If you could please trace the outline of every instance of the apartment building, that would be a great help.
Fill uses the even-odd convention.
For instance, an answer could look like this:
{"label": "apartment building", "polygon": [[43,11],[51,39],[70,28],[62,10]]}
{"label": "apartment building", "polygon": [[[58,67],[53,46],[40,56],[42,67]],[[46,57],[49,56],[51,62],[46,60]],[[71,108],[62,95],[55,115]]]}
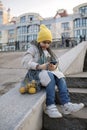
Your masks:
{"label": "apartment building", "polygon": [[4,26],[5,26],[9,23],[10,17],[10,9],[6,10],[1,1],[0,2],[0,46],[3,44],[1,43],[5,44],[3,43],[7,43],[7,37],[6,30]]}
{"label": "apartment building", "polygon": [[80,37],[85,38],[83,39],[87,40],[87,3],[83,3],[83,4],[77,6],[73,8],[73,14],[68,14],[66,10],[62,9],[58,10],[54,17],[46,18],[42,18],[39,14],[35,13],[27,13],[23,14],[18,17],[13,18],[8,24],[0,24],[0,42],[2,45],[7,44],[5,45],[13,46],[13,45],[19,48],[20,49],[24,48],[25,46],[28,47],[28,43],[32,41],[32,40],[36,40],[39,29],[40,24],[44,24],[51,30],[53,37],[53,39],[61,39],[62,35],[64,38],[68,38],[73,37],[78,41]]}
{"label": "apartment building", "polygon": [[77,6],[73,8],[73,24],[74,36],[78,38],[81,36],[83,38],[85,39],[83,40],[87,40],[87,3],[83,3],[83,4]]}
{"label": "apartment building", "polygon": [[10,9],[6,10],[3,5],[1,1],[0,2],[0,24],[7,24],[9,22],[10,18]]}

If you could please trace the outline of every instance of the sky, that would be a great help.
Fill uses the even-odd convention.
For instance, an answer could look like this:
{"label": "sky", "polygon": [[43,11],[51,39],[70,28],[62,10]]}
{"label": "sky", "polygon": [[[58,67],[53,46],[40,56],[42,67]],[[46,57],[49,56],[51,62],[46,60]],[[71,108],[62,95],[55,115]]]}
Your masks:
{"label": "sky", "polygon": [[10,8],[11,10],[11,15],[16,16],[20,16],[20,15],[25,13],[29,13],[33,12],[34,13],[38,13],[44,18],[48,17],[52,17],[55,16],[55,15],[57,11],[57,10],[62,9],[66,9],[68,13],[68,14],[72,14],[73,13],[73,9],[74,7],[80,5],[78,4],[87,3],[87,0],[1,0],[0,1],[2,1],[3,4],[6,9]]}

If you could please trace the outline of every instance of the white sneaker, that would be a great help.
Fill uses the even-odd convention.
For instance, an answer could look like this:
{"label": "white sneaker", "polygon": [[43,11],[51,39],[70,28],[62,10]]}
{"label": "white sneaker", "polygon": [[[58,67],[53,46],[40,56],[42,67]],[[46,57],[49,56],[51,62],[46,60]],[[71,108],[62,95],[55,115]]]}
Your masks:
{"label": "white sneaker", "polygon": [[73,112],[77,112],[78,111],[84,107],[84,104],[82,103],[76,104],[78,103],[74,103],[68,102],[70,103],[67,103],[62,106],[61,105],[63,112],[63,114],[69,114]]}
{"label": "white sneaker", "polygon": [[54,118],[61,118],[62,116],[62,115],[58,110],[56,106],[57,105],[52,104],[52,105],[47,106],[45,112],[49,117]]}

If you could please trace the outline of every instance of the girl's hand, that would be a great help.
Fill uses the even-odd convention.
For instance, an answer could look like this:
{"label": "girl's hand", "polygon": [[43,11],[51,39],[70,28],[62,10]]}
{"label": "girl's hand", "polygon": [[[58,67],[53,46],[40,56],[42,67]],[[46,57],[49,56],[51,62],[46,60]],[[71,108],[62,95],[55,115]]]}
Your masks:
{"label": "girl's hand", "polygon": [[53,71],[57,68],[57,65],[51,64],[51,62],[48,66],[48,70]]}
{"label": "girl's hand", "polygon": [[45,70],[47,69],[47,64],[42,64],[37,66],[39,67],[36,69],[40,69]]}

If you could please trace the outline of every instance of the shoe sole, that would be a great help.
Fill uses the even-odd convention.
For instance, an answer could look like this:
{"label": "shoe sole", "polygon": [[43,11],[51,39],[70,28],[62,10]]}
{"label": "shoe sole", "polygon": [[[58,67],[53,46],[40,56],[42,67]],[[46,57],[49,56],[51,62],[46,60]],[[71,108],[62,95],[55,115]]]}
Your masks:
{"label": "shoe sole", "polygon": [[64,116],[60,115],[62,116],[51,116],[47,114],[49,113],[43,112],[47,115],[49,116],[47,117],[54,118],[62,118]]}

